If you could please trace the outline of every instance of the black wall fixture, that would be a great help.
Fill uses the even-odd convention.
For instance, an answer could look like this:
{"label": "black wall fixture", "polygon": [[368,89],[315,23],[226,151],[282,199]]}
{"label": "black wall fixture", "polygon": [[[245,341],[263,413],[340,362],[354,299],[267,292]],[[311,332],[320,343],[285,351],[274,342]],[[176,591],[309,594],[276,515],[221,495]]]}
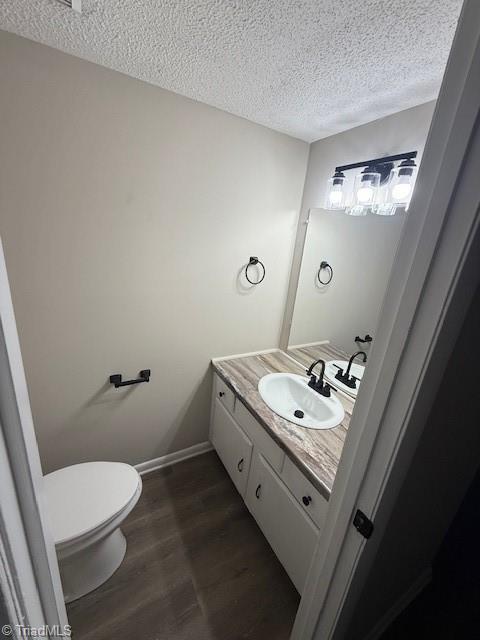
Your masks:
{"label": "black wall fixture", "polygon": [[371,343],[373,339],[368,333],[364,338],[361,338],[361,337],[357,335],[354,340],[355,342],[360,343]]}
{"label": "black wall fixture", "polygon": [[365,167],[369,167],[377,172],[381,174],[381,185],[389,178],[390,172],[396,161],[405,160],[414,160],[417,155],[417,151],[409,152],[382,157],[364,161],[342,165],[335,167],[335,173],[341,173],[353,169]]}
{"label": "black wall fixture", "polygon": [[151,371],[150,369],[146,369],[139,372],[139,378],[130,380],[122,381],[122,374],[112,374],[109,379],[110,383],[114,385],[116,389],[117,388],[127,386],[144,382],[149,382]]}
{"label": "black wall fixture", "polygon": [[[246,279],[249,283],[253,285],[257,285],[261,283],[264,279],[266,274],[266,270],[264,265],[257,257],[251,256],[245,268],[245,275]],[[255,281],[250,279],[248,272],[250,267],[260,265],[262,272],[261,278]]]}
{"label": "black wall fixture", "polygon": [[[318,270],[317,274],[317,278],[320,284],[325,285],[329,284],[333,278],[333,269],[331,265],[326,261],[322,261]],[[324,276],[322,279],[322,274]]]}

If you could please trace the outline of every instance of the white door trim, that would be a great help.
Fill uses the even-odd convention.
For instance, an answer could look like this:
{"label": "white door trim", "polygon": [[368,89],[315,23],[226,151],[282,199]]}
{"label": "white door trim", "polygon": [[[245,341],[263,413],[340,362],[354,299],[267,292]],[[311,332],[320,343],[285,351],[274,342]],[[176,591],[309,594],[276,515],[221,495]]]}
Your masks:
{"label": "white door trim", "polygon": [[0,459],[0,478],[2,490],[0,510],[0,532],[7,564],[4,577],[10,615],[15,615],[18,624],[39,628],[46,626],[58,630],[59,636],[67,623],[67,619],[54,544],[45,516],[43,479],[14,314],[3,251],[0,241]]}
{"label": "white door trim", "polygon": [[[20,637],[19,628],[24,625],[34,627],[41,626],[44,622],[43,611],[40,600],[36,592],[36,584],[29,552],[28,542],[24,534],[21,514],[2,429],[0,424],[0,485],[1,489],[0,512],[0,589],[4,597],[8,618],[8,622],[12,628],[14,638]],[[24,603],[28,598],[28,605]]]}
{"label": "white door trim", "polygon": [[[364,574],[357,571],[360,557],[372,557],[383,523],[395,500],[396,492],[416,446],[422,421],[428,413],[446,361],[452,349],[479,276],[478,247],[476,256],[472,243],[478,241],[478,176],[480,168],[480,137],[477,129],[480,106],[480,4],[474,0],[465,1],[426,146],[418,181],[390,279],[375,340],[371,350],[370,361],[355,408],[333,490],[324,530],[312,566],[292,634],[292,640],[327,639],[342,636]],[[352,515],[357,506],[374,519],[377,532],[367,543],[351,526]],[[461,298],[460,313],[450,314],[454,295]],[[426,373],[430,376],[428,386],[418,395]],[[349,607],[344,607],[348,593]]]}

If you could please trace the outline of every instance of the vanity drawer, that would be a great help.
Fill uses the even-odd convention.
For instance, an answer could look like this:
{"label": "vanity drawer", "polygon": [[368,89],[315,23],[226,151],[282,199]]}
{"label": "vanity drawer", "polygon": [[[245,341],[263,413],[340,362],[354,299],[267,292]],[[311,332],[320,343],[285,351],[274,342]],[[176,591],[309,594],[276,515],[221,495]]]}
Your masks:
{"label": "vanity drawer", "polygon": [[287,456],[284,462],[282,473],[282,478],[303,509],[310,517],[317,526],[321,528],[325,520],[328,506],[328,502],[300,471]]}
{"label": "vanity drawer", "polygon": [[234,415],[238,423],[253,442],[256,450],[260,452],[275,470],[280,473],[282,469],[285,456],[284,451],[277,445],[266,431],[258,422],[239,399],[235,405],[235,410]]}
{"label": "vanity drawer", "polygon": [[218,375],[214,375],[214,395],[227,409],[232,414],[234,410],[235,400],[235,395],[231,390],[225,383]]}

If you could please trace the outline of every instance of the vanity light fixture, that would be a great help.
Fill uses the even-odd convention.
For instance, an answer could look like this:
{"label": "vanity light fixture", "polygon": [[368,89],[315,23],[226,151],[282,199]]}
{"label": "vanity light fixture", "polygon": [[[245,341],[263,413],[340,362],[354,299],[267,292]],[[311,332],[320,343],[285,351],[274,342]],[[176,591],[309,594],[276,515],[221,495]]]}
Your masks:
{"label": "vanity light fixture", "polygon": [[[328,181],[325,209],[334,210],[344,210],[348,215],[359,216],[366,215],[369,211],[382,215],[394,215],[397,206],[408,206],[412,193],[416,174],[417,166],[414,160],[418,154],[415,150],[407,153],[398,154],[339,166],[335,167],[335,173]],[[347,180],[344,172],[362,168],[361,172],[355,176],[353,187],[353,193],[347,194]],[[397,162],[401,163],[396,167]]]}
{"label": "vanity light fixture", "polygon": [[408,206],[412,193],[417,170],[417,165],[413,159],[404,159],[398,167],[392,170],[390,178],[387,200],[393,204]]}
{"label": "vanity light fixture", "polygon": [[82,0],[59,0],[57,1],[61,3],[78,12],[78,13],[82,13]]}
{"label": "vanity light fixture", "polygon": [[346,179],[345,174],[341,171],[336,170],[333,176],[328,181],[327,197],[326,208],[334,210],[337,209],[345,209],[345,181]]}
{"label": "vanity light fixture", "polygon": [[354,204],[365,207],[371,207],[377,202],[378,194],[378,190],[380,185],[381,175],[373,165],[365,168],[362,172],[355,177],[354,188]]}

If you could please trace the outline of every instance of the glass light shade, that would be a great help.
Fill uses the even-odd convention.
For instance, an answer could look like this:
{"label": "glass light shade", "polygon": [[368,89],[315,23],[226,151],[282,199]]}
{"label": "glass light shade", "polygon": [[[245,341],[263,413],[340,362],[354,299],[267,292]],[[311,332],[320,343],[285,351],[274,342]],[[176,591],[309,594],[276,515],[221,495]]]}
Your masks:
{"label": "glass light shade", "polygon": [[393,216],[396,212],[397,206],[388,201],[389,184],[390,172],[388,175],[388,179],[386,184],[380,184],[377,202],[372,209],[372,213],[382,216]]}
{"label": "glass light shade", "polygon": [[346,179],[344,174],[340,172],[336,172],[333,177],[328,180],[327,187],[325,206],[326,209],[334,210],[345,209],[345,181]]}
{"label": "glass light shade", "polygon": [[368,209],[369,207],[361,205],[353,205],[346,208],[345,213],[348,215],[358,217],[367,215]]}
{"label": "glass light shade", "polygon": [[417,168],[413,160],[405,160],[396,168],[391,171],[387,201],[395,205],[402,205],[408,207],[412,194],[416,176]]}
{"label": "glass light shade", "polygon": [[391,216],[395,215],[397,207],[395,204],[387,203],[384,203],[377,205],[374,210],[374,213],[378,215],[385,216]]}
{"label": "glass light shade", "polygon": [[380,174],[369,167],[355,177],[354,188],[354,205],[365,207],[371,207],[376,204],[378,196],[378,192],[380,184]]}

